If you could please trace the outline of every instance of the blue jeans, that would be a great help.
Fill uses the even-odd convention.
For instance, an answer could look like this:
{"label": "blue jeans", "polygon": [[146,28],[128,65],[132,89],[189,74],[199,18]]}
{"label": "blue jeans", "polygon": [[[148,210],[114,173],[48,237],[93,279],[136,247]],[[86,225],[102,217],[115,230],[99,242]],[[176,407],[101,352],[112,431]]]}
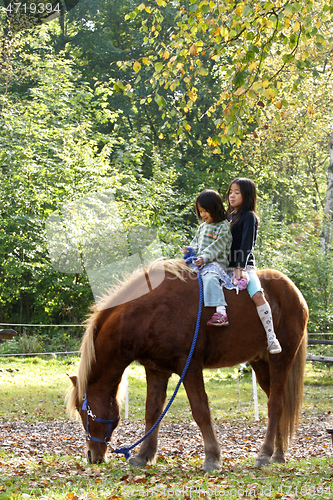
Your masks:
{"label": "blue jeans", "polygon": [[251,298],[255,295],[255,293],[259,292],[263,293],[263,289],[262,289],[260,281],[254,269],[247,269],[246,271],[248,272],[250,280],[247,286],[247,290]]}
{"label": "blue jeans", "polygon": [[202,275],[203,288],[204,296],[204,306],[209,307],[223,306],[227,306],[224,295],[222,286],[220,285],[219,276],[214,273],[207,272],[206,274]]}

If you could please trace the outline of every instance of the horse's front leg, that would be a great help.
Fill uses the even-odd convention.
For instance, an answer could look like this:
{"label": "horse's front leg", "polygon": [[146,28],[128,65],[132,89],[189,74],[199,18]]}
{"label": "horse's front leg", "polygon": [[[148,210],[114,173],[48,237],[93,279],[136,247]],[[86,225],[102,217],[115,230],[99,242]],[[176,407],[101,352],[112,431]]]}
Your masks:
{"label": "horse's front leg", "polygon": [[220,447],[216,438],[212,423],[211,418],[207,395],[205,390],[202,372],[202,367],[197,365],[193,359],[184,380],[184,384],[191,407],[193,417],[200,429],[203,437],[204,442],[205,460],[202,467],[203,471],[210,471],[220,469]]}
{"label": "horse's front leg", "polygon": [[[147,388],[147,392],[145,418],[145,432],[149,431],[162,413],[165,401],[168,382],[171,372],[161,372],[145,368],[146,372]],[[158,434],[159,430],[159,425],[142,443],[138,453],[129,460],[129,462],[132,466],[139,467],[143,467],[148,463],[154,463],[156,459]]]}

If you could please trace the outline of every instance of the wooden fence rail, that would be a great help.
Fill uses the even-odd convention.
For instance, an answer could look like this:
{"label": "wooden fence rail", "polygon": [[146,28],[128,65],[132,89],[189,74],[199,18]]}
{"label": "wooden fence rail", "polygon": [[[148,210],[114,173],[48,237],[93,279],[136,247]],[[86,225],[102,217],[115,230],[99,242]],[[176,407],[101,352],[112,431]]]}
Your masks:
{"label": "wooden fence rail", "polygon": [[[311,361],[313,361],[329,363],[333,363],[333,357],[331,356],[309,355],[308,354],[306,360]],[[309,337],[308,341],[308,345],[313,345],[317,344],[326,345],[333,345],[333,340],[317,339],[310,339]],[[308,333],[308,336],[332,336],[333,334],[333,333],[321,332],[317,333]]]}

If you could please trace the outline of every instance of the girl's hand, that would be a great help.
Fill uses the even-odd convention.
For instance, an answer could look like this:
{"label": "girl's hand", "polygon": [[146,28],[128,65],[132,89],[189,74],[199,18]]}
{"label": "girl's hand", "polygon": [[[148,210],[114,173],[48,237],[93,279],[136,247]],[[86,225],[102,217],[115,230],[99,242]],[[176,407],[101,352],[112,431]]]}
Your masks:
{"label": "girl's hand", "polygon": [[203,257],[199,257],[195,260],[195,264],[199,267],[200,270],[204,265],[204,262],[202,258]]}
{"label": "girl's hand", "polygon": [[236,268],[234,271],[232,280],[233,279],[236,278],[234,279],[240,280],[242,276],[242,271],[244,271],[240,268]]}
{"label": "girl's hand", "polygon": [[183,254],[189,253],[189,251],[187,247],[185,245],[183,248]]}

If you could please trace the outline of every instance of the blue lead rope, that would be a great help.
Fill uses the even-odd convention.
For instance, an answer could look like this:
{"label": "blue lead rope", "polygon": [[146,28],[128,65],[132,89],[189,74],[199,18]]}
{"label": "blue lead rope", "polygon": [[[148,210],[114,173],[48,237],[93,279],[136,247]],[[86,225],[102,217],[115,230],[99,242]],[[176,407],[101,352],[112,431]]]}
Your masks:
{"label": "blue lead rope", "polygon": [[202,310],[203,296],[203,289],[202,280],[200,274],[198,274],[199,290],[199,304],[195,332],[190,351],[184,368],[181,376],[173,394],[161,415],[150,430],[140,439],[132,445],[128,447],[124,447],[113,450],[116,453],[120,453],[124,454],[126,460],[132,456],[130,451],[137,446],[147,438],[156,428],[164,417],[174,400],[176,396],[180,386],[184,379],[191,361],[192,357],[197,341],[200,323]]}

